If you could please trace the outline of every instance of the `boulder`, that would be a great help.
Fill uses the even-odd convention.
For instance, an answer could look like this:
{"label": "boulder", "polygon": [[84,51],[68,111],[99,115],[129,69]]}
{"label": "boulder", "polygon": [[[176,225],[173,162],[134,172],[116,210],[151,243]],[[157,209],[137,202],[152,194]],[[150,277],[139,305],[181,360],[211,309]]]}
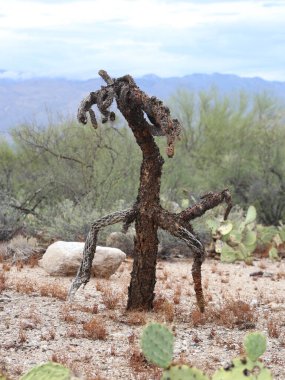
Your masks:
{"label": "boulder", "polygon": [[[73,242],[57,241],[49,246],[38,264],[48,273],[52,276],[62,276],[75,275],[81,263],[84,246],[85,243],[77,242]],[[109,278],[115,272],[126,257],[125,253],[119,249],[115,248],[97,246],[92,266],[92,274],[97,277]]]}

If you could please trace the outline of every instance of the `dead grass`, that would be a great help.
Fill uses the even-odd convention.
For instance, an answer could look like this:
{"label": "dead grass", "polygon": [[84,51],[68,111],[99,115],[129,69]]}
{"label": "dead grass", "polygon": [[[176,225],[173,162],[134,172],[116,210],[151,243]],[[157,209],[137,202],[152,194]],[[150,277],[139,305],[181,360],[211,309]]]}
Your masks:
{"label": "dead grass", "polygon": [[275,318],[270,318],[267,322],[267,329],[269,337],[274,338],[279,338],[279,337],[281,333],[281,328],[280,321]]}
{"label": "dead grass", "polygon": [[58,284],[54,283],[52,284],[41,285],[39,288],[39,292],[41,296],[44,296],[56,298],[60,300],[66,300],[68,292],[67,291],[64,287]]}
{"label": "dead grass", "polygon": [[89,338],[96,340],[106,340],[108,335],[108,333],[105,327],[105,323],[103,319],[101,317],[97,316],[93,317],[90,321],[83,324],[83,328]]}
{"label": "dead grass", "polygon": [[162,314],[167,322],[173,322],[175,314],[175,309],[173,303],[166,299],[166,298],[162,296],[155,299],[154,304],[154,311],[159,314],[161,315]]}
{"label": "dead grass", "polygon": [[89,306],[78,304],[76,304],[70,305],[70,308],[75,311],[78,311],[93,314],[97,314],[98,312],[98,308],[99,308],[98,304],[95,303],[93,306]]}
{"label": "dead grass", "polygon": [[147,362],[144,356],[140,350],[136,347],[134,347],[130,353],[129,360],[129,365],[131,369],[132,367],[133,372],[136,373],[141,372],[146,370]]}
{"label": "dead grass", "polygon": [[4,272],[0,272],[0,295],[6,288],[6,277]]}
{"label": "dead grass", "polygon": [[106,308],[111,310],[115,309],[122,298],[122,293],[114,290],[115,289],[104,287],[101,291],[101,293],[102,301]]}
{"label": "dead grass", "polygon": [[214,323],[220,326],[224,326],[228,328],[232,328],[237,327],[242,329],[253,328],[257,319],[257,315],[249,304],[243,301],[239,300],[230,299],[226,299],[221,306],[207,306],[205,313],[201,313],[197,308],[191,312],[191,322],[194,327],[208,323]]}
{"label": "dead grass", "polygon": [[141,325],[145,325],[147,321],[146,314],[144,311],[130,311],[132,312],[128,312],[127,319],[127,324],[132,325],[140,326]]}
{"label": "dead grass", "polygon": [[181,289],[181,285],[179,284],[177,284],[174,292],[173,299],[174,304],[178,305],[179,303],[180,305],[182,291]]}
{"label": "dead grass", "polygon": [[54,328],[51,328],[47,333],[43,334],[41,334],[41,340],[46,341],[48,341],[55,340],[56,336],[56,332]]}
{"label": "dead grass", "polygon": [[71,305],[66,304],[64,305],[63,305],[60,311],[60,318],[67,323],[75,323],[77,320],[76,316],[73,314],[73,310],[74,310]]}
{"label": "dead grass", "polygon": [[6,256],[7,248],[7,243],[5,242],[0,242],[0,263],[4,262]]}
{"label": "dead grass", "polygon": [[41,316],[36,308],[36,306],[35,305],[31,305],[28,310],[23,313],[23,317],[31,324],[35,327],[39,326],[42,322],[42,320]]}
{"label": "dead grass", "polygon": [[70,361],[66,354],[65,354],[62,352],[54,352],[51,357],[51,361],[56,363],[61,364],[68,367],[68,366],[70,363]]}
{"label": "dead grass", "polygon": [[9,272],[12,266],[11,263],[3,263],[2,268],[3,271],[8,272]]}
{"label": "dead grass", "polygon": [[27,335],[25,327],[23,323],[21,321],[18,334],[18,339],[19,343],[25,343],[27,340]]}
{"label": "dead grass", "polygon": [[27,294],[35,293],[37,290],[36,286],[31,281],[27,280],[20,280],[13,282],[15,289],[18,293]]}

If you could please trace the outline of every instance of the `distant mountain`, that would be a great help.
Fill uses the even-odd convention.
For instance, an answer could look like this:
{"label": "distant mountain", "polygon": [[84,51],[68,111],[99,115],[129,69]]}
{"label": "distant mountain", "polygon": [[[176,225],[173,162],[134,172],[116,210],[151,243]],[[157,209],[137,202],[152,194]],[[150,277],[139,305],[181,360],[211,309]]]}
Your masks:
{"label": "distant mountain", "polygon": [[[90,92],[99,88],[103,84],[101,78],[97,78],[83,81],[58,78],[31,78],[23,73],[11,73],[4,70],[0,70],[0,132],[5,133],[12,127],[25,122],[36,122],[42,125],[47,125],[51,117],[55,121],[59,120],[66,117],[76,117],[77,108],[82,98]],[[233,93],[243,90],[249,93],[267,92],[285,101],[285,82],[267,81],[260,78],[244,78],[234,75],[216,74],[211,75],[203,74],[195,74],[179,77],[162,78],[152,74],[147,75],[135,79],[140,88],[149,94],[157,96],[165,100],[180,88],[195,92],[202,90],[206,90],[214,86],[222,93]]]}

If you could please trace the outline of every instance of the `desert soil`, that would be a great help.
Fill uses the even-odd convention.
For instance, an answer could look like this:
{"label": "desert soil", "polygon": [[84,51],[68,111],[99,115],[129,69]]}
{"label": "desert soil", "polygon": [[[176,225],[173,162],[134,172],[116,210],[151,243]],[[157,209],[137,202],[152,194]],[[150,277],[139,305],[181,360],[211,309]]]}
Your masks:
{"label": "desert soil", "polygon": [[[273,263],[265,259],[254,261],[252,266],[248,266],[243,263],[227,264],[208,259],[203,265],[203,281],[207,307],[205,314],[201,315],[196,308],[191,271],[191,260],[177,259],[171,262],[159,262],[157,268],[157,278],[155,307],[153,312],[126,312],[127,291],[132,263],[129,258],[110,279],[92,279],[85,288],[78,291],[72,304],[67,303],[64,299],[73,278],[51,277],[38,266],[10,267],[0,263],[0,269],[5,275],[5,280],[0,297],[0,370],[10,379],[17,379],[34,365],[51,360],[59,362],[71,368],[76,375],[88,380],[111,379],[159,379],[161,371],[148,364],[140,352],[139,339],[144,324],[153,320],[166,323],[175,335],[175,361],[185,362],[198,367],[210,376],[219,367],[226,364],[234,357],[243,354],[243,338],[247,332],[259,330],[267,336],[268,348],[261,360],[271,369],[275,379],[285,380],[285,261]],[[262,272],[258,275],[251,276],[255,272]]]}

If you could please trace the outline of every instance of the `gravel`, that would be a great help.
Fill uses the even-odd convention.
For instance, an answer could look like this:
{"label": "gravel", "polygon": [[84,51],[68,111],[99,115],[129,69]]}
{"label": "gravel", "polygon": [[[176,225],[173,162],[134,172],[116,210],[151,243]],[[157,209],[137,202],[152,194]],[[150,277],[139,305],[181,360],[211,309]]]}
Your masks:
{"label": "gravel", "polygon": [[[7,272],[7,266],[0,265],[6,277],[5,288],[0,294],[0,370],[8,375],[9,379],[17,379],[25,372],[35,365],[50,360],[58,361],[71,368],[76,375],[86,380],[113,379],[159,379],[162,372],[146,362],[139,349],[139,337],[144,323],[155,320],[168,325],[175,335],[174,360],[197,366],[210,376],[221,366],[226,365],[234,357],[241,355],[243,351],[243,338],[248,331],[262,331],[267,337],[268,347],[261,360],[271,369],[275,380],[285,380],[285,262],[272,262],[266,259],[255,260],[252,266],[248,266],[243,263],[225,264],[209,258],[203,265],[203,282],[207,308],[205,315],[201,315],[196,308],[191,271],[191,260],[178,259],[171,262],[159,262],[157,266],[156,300],[154,312],[126,312],[127,291],[132,263],[129,258],[109,280],[99,279],[92,279],[85,288],[78,291],[74,303],[69,304],[61,297],[69,288],[72,278],[51,277],[39,267],[31,268],[27,266],[20,268],[12,267]],[[94,319],[98,332],[105,330],[105,338],[96,340],[97,330],[89,332],[86,323]],[[263,275],[251,276],[255,272],[263,272]],[[47,294],[50,287],[52,294]]]}

